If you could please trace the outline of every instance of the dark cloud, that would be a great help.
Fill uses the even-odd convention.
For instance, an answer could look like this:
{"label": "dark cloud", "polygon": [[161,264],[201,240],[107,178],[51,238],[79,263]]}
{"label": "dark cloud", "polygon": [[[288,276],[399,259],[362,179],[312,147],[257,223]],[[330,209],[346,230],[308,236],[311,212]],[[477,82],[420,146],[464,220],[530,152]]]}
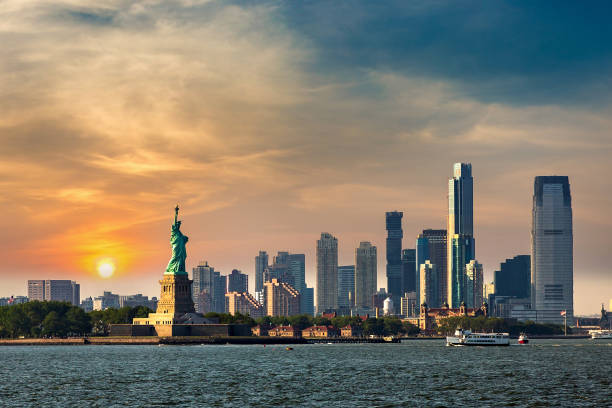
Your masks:
{"label": "dark cloud", "polygon": [[312,42],[320,53],[313,68],[334,77],[359,75],[360,70],[386,70],[412,76],[420,76],[454,81],[465,95],[485,102],[532,103],[590,104],[594,101],[608,100],[612,84],[609,75],[612,65],[612,25],[608,22],[612,6],[606,2],[584,4],[570,1],[541,2],[483,1],[459,2],[436,1],[412,2],[400,1],[390,2],[316,1],[296,2],[288,1],[283,4],[282,12],[287,25]]}

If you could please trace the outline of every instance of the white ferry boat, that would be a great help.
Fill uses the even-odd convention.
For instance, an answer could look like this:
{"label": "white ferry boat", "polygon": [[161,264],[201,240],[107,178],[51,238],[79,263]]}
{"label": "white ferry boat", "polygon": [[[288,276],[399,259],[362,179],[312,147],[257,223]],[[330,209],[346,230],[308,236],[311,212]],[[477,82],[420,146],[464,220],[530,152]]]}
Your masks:
{"label": "white ferry boat", "polygon": [[612,339],[612,330],[590,330],[589,333],[590,334],[592,339]]}
{"label": "white ferry boat", "polygon": [[454,336],[447,336],[446,341],[447,346],[509,346],[509,333],[473,333],[469,330],[457,329],[454,334]]}

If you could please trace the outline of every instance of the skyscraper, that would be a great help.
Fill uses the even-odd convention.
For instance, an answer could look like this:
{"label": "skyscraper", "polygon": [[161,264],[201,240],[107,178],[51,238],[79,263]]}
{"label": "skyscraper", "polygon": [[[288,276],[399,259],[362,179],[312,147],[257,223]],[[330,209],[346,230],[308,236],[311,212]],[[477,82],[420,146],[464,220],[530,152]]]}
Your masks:
{"label": "skyscraper", "polygon": [[255,292],[263,292],[264,275],[264,271],[268,266],[268,255],[266,251],[259,251],[259,255],[255,257]]}
{"label": "skyscraper", "polygon": [[[465,265],[475,258],[475,245],[473,231],[473,188],[472,167],[470,163],[455,163],[453,178],[449,179],[448,200],[449,204],[447,236],[447,301],[451,307],[459,307],[461,302],[466,300],[463,284],[465,280]],[[453,241],[460,247],[453,248]],[[460,259],[464,264],[459,263]]]}
{"label": "skyscraper", "polygon": [[[280,282],[288,283],[302,295],[303,295],[306,289],[305,272],[305,254],[292,254],[286,251],[279,251],[273,259],[272,265],[266,266],[262,274],[264,283],[276,279]],[[308,304],[309,296],[300,296],[302,310],[310,310],[313,308]],[[267,265],[267,253],[265,257]]]}
{"label": "skyscraper", "polygon": [[214,286],[214,267],[210,266],[207,261],[201,261],[198,265],[192,269],[192,294],[195,310],[196,312],[205,314],[212,311]]}
{"label": "skyscraper", "polygon": [[355,265],[348,265],[346,266],[338,266],[338,308],[348,310],[353,306],[355,298]]}
{"label": "skyscraper", "polygon": [[420,265],[420,269],[419,278],[420,284],[419,284],[421,304],[425,303],[429,306],[431,304],[438,304],[438,281],[437,283],[438,275],[436,269],[437,267],[427,260]]}
{"label": "skyscraper", "polygon": [[386,247],[386,256],[387,264],[386,268],[387,284],[387,290],[390,295],[398,301],[403,296],[402,279],[401,254],[403,233],[402,228],[402,222],[403,212],[392,211],[394,212],[386,212],[386,228],[387,232]]}
{"label": "skyscraper", "polygon": [[482,306],[483,302],[483,268],[481,264],[475,260],[471,260],[466,266],[466,298],[465,303],[468,308],[478,308]]}
{"label": "skyscraper", "polygon": [[494,284],[496,296],[504,296],[520,298],[530,298],[531,274],[531,255],[518,255],[511,259],[508,259],[500,265],[500,270],[494,272]]}
{"label": "skyscraper", "polygon": [[473,252],[472,245],[474,241],[471,237],[461,234],[455,234],[451,241],[449,265],[448,298],[448,303],[451,308],[459,308],[462,302],[468,303],[467,299],[466,284],[466,265],[472,260]]}
{"label": "skyscraper", "polygon": [[531,287],[532,309],[536,309],[538,322],[563,323],[564,319],[560,312],[565,311],[569,321],[573,316],[573,235],[570,184],[567,176],[536,176],[534,184],[531,241]]}
{"label": "skyscraper", "polygon": [[402,268],[402,293],[416,292],[416,281],[417,277],[416,270],[416,249],[403,249],[402,252],[401,262]]}
{"label": "skyscraper", "polygon": [[337,238],[328,233],[324,232],[321,237],[317,242],[317,313],[321,313],[332,310],[338,309],[338,243]]}
{"label": "skyscraper", "polygon": [[248,275],[242,273],[238,270],[234,269],[227,278],[228,280],[228,284],[227,291],[229,292],[248,293]]}
{"label": "skyscraper", "polygon": [[377,247],[368,242],[361,242],[359,247],[355,251],[355,260],[356,264],[354,293],[355,297],[355,306],[359,308],[372,308],[372,296],[376,293],[377,285]]}
{"label": "skyscraper", "polygon": [[[429,260],[436,268],[438,287],[437,303],[433,304],[428,303],[428,307],[440,307],[447,302],[447,231],[443,229],[426,229],[417,237],[416,262],[416,275],[419,276],[420,265]],[[419,306],[422,302],[418,298],[420,294],[419,285],[419,280],[417,277],[416,282],[417,301]]]}

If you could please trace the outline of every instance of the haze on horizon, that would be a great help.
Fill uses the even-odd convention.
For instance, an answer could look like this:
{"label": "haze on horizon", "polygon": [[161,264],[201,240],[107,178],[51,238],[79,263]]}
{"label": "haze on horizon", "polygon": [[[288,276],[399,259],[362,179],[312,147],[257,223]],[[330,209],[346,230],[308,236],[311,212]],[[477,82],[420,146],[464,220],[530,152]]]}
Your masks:
{"label": "haze on horizon", "polygon": [[[385,287],[385,211],[404,211],[404,248],[412,248],[422,228],[446,228],[447,184],[454,162],[472,162],[474,180],[476,258],[484,265],[486,282],[504,259],[530,252],[531,204],[535,175],[567,175],[570,179],[574,220],[574,273],[576,314],[593,314],[612,297],[610,264],[612,188],[612,105],[611,101],[612,33],[609,3],[575,3],[410,1],[372,2],[277,1],[147,0],[6,0],[0,3],[0,206],[0,296],[26,295],[26,279],[72,279],[81,283],[81,297],[100,295],[103,290],[159,296],[158,282],[170,256],[169,233],[175,204],[180,202],[184,233],[188,236],[188,270],[204,259],[225,275],[235,268],[247,273],[253,289],[254,259],[259,250],[306,253],[307,284],[314,285],[316,241],[324,230],[339,238],[340,264],[352,264],[358,242],[368,240],[379,248],[378,287]],[[106,280],[95,270],[100,261],[111,259],[116,268]]]}

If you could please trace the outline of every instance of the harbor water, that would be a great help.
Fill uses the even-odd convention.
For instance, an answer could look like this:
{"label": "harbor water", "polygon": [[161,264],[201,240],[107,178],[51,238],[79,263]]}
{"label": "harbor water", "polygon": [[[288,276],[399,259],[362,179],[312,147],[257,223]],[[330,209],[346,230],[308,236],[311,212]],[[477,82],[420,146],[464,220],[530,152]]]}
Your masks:
{"label": "harbor water", "polygon": [[534,340],[527,346],[458,348],[445,346],[442,340],[405,341],[400,344],[328,344],[294,345],[288,351],[285,346],[241,345],[212,346],[0,346],[0,407],[56,406],[61,407],[163,407],[170,406],[203,407],[262,407],[267,406],[360,407],[431,406],[447,407],[472,406],[485,407],[612,406],[612,341],[577,340]]}

